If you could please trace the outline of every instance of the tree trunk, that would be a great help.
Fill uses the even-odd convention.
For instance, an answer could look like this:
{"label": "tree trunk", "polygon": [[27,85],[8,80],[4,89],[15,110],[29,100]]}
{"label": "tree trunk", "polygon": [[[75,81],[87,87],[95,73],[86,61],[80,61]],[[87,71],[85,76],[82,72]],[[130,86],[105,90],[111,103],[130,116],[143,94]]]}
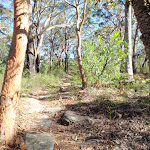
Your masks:
{"label": "tree trunk", "polygon": [[[32,18],[33,13],[32,4],[30,8],[29,6],[29,29],[28,36],[27,51],[27,64],[29,71],[31,77],[35,75],[35,67],[36,61],[35,57],[34,42],[32,35],[33,31]],[[28,0],[30,1],[31,4],[32,2],[32,0]],[[35,5],[34,6],[35,8]]]}
{"label": "tree trunk", "polygon": [[50,74],[52,71],[52,51],[50,51]]}
{"label": "tree trunk", "polygon": [[78,58],[78,63],[81,76],[82,82],[82,87],[85,88],[86,86],[86,79],[83,67],[82,63],[81,54],[81,39],[80,30],[79,32],[77,28],[77,32],[76,30],[77,34],[78,42],[76,50]]}
{"label": "tree trunk", "polygon": [[137,24],[135,35],[133,49],[133,56],[132,60],[133,66],[133,73],[136,74],[137,72],[137,51],[138,37],[138,26]]}
{"label": "tree trunk", "polygon": [[84,5],[83,11],[83,15],[82,15],[83,17],[80,23],[80,14],[79,5],[79,1],[77,1],[75,0],[76,6],[72,4],[67,0],[65,0],[66,4],[67,2],[68,4],[76,9],[76,18],[77,16],[76,21],[76,32],[78,41],[76,50],[78,59],[79,70],[80,72],[82,83],[82,88],[85,88],[86,86],[86,79],[82,63],[81,54],[81,29],[85,19],[86,8],[87,4],[87,0],[85,0]]}
{"label": "tree trunk", "polygon": [[34,43],[32,36],[32,32],[31,34],[32,27],[30,25],[30,29],[28,34],[28,38],[27,51],[27,62],[28,66],[27,64],[29,71],[31,77],[35,75],[35,65],[36,61],[35,57],[34,46],[33,47]]}
{"label": "tree trunk", "polygon": [[148,0],[132,0],[132,3],[134,10],[136,18],[137,19],[139,28],[142,34],[141,37],[141,39],[145,47],[146,54],[149,61],[148,60],[149,69],[150,71],[150,1]]}
{"label": "tree trunk", "polygon": [[127,67],[128,77],[129,81],[133,81],[134,80],[133,75],[132,59],[133,52],[132,51],[132,9],[131,2],[128,0],[126,0],[125,7],[125,40],[128,44],[128,52],[127,63]]}
{"label": "tree trunk", "polygon": [[65,72],[68,73],[68,51],[66,49],[65,56]]}
{"label": "tree trunk", "polygon": [[40,53],[38,53],[36,59],[36,72],[39,73],[40,71]]}
{"label": "tree trunk", "polygon": [[82,63],[81,54],[81,32],[80,34],[81,30],[80,22],[79,13],[80,15],[79,11],[79,8],[77,4],[76,9],[77,21],[76,25],[76,29],[77,37],[78,41],[76,50],[78,58],[78,62],[79,68],[80,73],[82,82],[82,87],[85,88],[86,86],[86,79]]}
{"label": "tree trunk", "polygon": [[68,56],[67,43],[67,27],[65,30],[65,72],[68,73]]}
{"label": "tree trunk", "polygon": [[6,145],[12,145],[14,141],[15,131],[14,127],[15,123],[16,108],[18,104],[19,95],[21,80],[24,63],[26,49],[27,43],[27,39],[29,23],[28,16],[28,6],[27,1],[23,0],[14,0],[14,29],[11,47],[10,50],[7,62],[7,65],[5,73],[3,85],[1,93],[0,102],[1,104],[0,111],[1,137],[1,144]]}

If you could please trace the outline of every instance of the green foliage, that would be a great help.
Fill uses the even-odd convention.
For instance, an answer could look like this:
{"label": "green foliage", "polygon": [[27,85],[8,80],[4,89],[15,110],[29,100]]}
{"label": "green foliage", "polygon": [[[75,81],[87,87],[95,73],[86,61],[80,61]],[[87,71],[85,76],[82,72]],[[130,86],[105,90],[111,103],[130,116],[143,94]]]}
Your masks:
{"label": "green foliage", "polygon": [[24,93],[28,93],[29,91],[36,90],[43,88],[50,87],[56,84],[60,84],[60,79],[59,77],[54,75],[55,74],[39,74],[41,73],[37,74],[32,78],[28,77],[25,78],[24,76],[22,79],[22,85],[21,92]]}
{"label": "green foliage", "polygon": [[4,63],[1,63],[1,60],[0,63],[0,92],[2,87],[4,75],[5,71],[5,67],[6,68]]}
{"label": "green foliage", "polygon": [[[103,40],[99,35],[98,40],[93,43],[88,42],[84,42],[82,45],[84,49],[83,59],[83,63],[86,73],[87,78],[90,84],[94,82],[94,84],[99,77],[102,79],[107,80],[107,81],[112,79],[115,76],[120,76],[120,69],[121,65],[125,59],[127,55],[126,55],[121,47],[122,46],[126,44],[120,36],[120,32],[119,31],[115,31],[117,32],[114,32],[109,36],[107,40]],[[104,68],[104,72],[102,71]]]}
{"label": "green foliage", "polygon": [[81,83],[81,78],[79,70],[78,63],[76,60],[72,59],[70,59],[69,62],[69,71],[72,75],[72,78],[70,80],[71,84],[76,84],[80,85]]}

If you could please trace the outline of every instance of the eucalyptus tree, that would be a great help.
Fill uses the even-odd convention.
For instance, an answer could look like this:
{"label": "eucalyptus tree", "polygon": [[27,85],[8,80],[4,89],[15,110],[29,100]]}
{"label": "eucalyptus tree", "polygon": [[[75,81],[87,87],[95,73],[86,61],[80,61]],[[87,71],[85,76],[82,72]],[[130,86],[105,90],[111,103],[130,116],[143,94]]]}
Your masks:
{"label": "eucalyptus tree", "polygon": [[133,69],[133,73],[136,74],[137,72],[137,58],[138,54],[137,49],[139,37],[139,29],[137,24],[134,38],[133,47],[133,56],[132,61]]}
{"label": "eucalyptus tree", "polygon": [[[69,20],[65,23],[63,23],[57,24],[57,19],[65,9],[63,5],[62,1],[57,1],[53,0],[49,1],[38,1],[34,0],[34,5],[35,3],[32,15],[32,19],[31,30],[32,28],[31,35],[31,51],[29,46],[28,53],[28,58],[30,74],[33,75],[35,74],[35,69],[36,59],[39,58],[40,48],[42,44],[43,40],[43,37],[46,32],[55,28],[65,27],[69,25]],[[37,67],[38,69],[39,71],[39,67]],[[36,61],[39,62],[39,60]],[[38,66],[40,65],[38,64],[37,64]],[[29,39],[30,41],[30,38]]]}
{"label": "eucalyptus tree", "polygon": [[16,108],[18,104],[19,95],[21,80],[23,70],[25,55],[27,43],[27,39],[29,24],[28,9],[30,6],[29,1],[23,0],[14,0],[14,28],[12,41],[7,62],[3,85],[0,98],[0,125],[1,123],[0,134],[1,139],[0,143],[3,145],[11,145],[14,143],[15,131],[15,127],[14,129],[15,124]]}
{"label": "eucalyptus tree", "polygon": [[128,52],[127,63],[127,67],[128,77],[129,81],[133,81],[134,80],[133,73],[132,58],[133,54],[132,43],[132,7],[131,2],[130,0],[126,0],[125,3],[125,41],[126,41],[128,45],[127,48],[128,46],[128,50],[127,54]]}
{"label": "eucalyptus tree", "polygon": [[79,5],[80,5],[79,1],[75,0],[75,2],[74,0],[75,4],[73,4],[67,0],[64,1],[72,7],[75,8],[76,14],[76,32],[78,41],[76,50],[78,58],[78,63],[81,77],[82,83],[82,88],[85,88],[86,86],[86,79],[82,63],[81,54],[81,29],[83,25],[85,18],[86,8],[87,4],[87,0],[84,1],[84,5],[82,14],[82,18],[81,20],[80,9]]}

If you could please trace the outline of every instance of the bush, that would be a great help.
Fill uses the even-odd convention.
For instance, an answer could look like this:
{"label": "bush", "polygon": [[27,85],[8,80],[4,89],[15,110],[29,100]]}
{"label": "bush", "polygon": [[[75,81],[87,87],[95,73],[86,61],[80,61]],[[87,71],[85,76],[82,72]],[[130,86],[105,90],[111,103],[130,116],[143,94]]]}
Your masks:
{"label": "bush", "polygon": [[101,37],[98,38],[98,41],[93,42],[95,43],[85,42],[82,44],[84,49],[83,59],[83,63],[88,82],[91,84],[95,83],[98,78],[99,78],[102,80],[108,81],[115,77],[113,76],[117,74],[120,74],[120,71],[121,65],[124,61],[127,55],[128,54],[125,54],[121,46],[126,44],[120,36],[119,37],[120,32],[119,32],[115,31],[117,32],[112,33],[108,39],[103,41]]}

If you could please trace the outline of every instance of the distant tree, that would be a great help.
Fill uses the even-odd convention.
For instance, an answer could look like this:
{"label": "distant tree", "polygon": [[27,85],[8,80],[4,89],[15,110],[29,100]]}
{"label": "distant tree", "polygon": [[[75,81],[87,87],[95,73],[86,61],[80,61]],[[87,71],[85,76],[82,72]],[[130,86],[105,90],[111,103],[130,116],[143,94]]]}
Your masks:
{"label": "distant tree", "polygon": [[28,54],[28,65],[29,71],[31,76],[35,74],[35,70],[37,70],[38,73],[40,69],[39,67],[40,65],[40,49],[42,45],[43,41],[43,37],[45,33],[52,29],[57,28],[69,26],[69,21],[68,21],[65,23],[59,22],[59,24],[57,24],[57,19],[61,14],[64,10],[63,11],[64,7],[57,7],[63,2],[61,1],[52,1],[54,0],[49,1],[45,1],[39,0],[41,1],[34,0],[34,6],[32,10],[29,12],[32,12],[30,17],[31,21],[28,41],[27,56]]}
{"label": "distant tree", "polygon": [[29,27],[28,18],[28,10],[29,6],[26,0],[14,0],[14,28],[12,41],[7,62],[6,72],[5,73],[3,85],[1,93],[0,102],[0,126],[1,124],[0,133],[1,141],[0,141],[2,145],[12,145],[14,141],[15,131],[14,126],[15,124],[16,108],[18,104],[19,95],[21,80],[23,70],[25,55],[27,43],[28,27]]}

